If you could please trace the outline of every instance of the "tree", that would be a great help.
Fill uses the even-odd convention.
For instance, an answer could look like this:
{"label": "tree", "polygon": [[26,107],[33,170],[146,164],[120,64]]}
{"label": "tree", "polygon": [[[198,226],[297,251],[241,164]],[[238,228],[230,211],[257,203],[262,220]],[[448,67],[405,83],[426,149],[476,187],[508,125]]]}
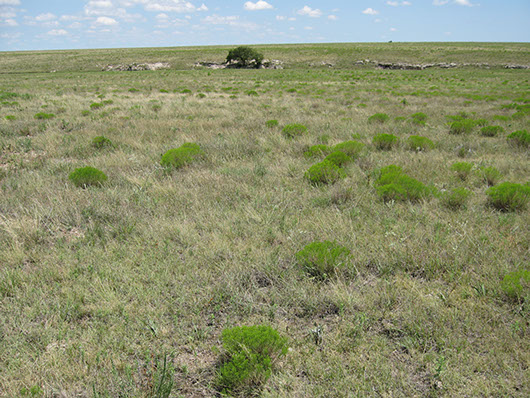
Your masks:
{"label": "tree", "polygon": [[231,50],[230,50],[226,59],[226,62],[239,68],[259,68],[261,65],[264,58],[262,54],[255,50],[247,46],[240,46],[236,48]]}

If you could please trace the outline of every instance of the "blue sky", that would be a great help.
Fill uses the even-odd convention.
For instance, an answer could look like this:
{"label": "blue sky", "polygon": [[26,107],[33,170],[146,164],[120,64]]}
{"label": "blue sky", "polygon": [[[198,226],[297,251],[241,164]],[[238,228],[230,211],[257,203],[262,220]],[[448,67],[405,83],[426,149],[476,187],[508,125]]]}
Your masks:
{"label": "blue sky", "polygon": [[344,42],[409,41],[530,41],[530,0],[394,0],[346,0],[330,1],[314,0],[252,0],[68,0],[0,0],[0,51],[83,48],[101,48],[233,44]]}

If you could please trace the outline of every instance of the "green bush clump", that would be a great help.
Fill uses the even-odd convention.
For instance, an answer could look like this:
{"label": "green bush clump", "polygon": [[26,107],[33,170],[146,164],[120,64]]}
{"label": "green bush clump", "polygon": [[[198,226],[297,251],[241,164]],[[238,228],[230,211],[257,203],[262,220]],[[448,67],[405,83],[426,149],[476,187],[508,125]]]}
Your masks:
{"label": "green bush clump", "polygon": [[161,165],[165,167],[179,168],[183,167],[204,156],[204,153],[198,144],[194,143],[184,143],[181,147],[168,150],[162,157],[161,161]]}
{"label": "green bush clump", "polygon": [[489,123],[487,119],[479,118],[481,119],[475,119],[474,121],[476,126],[483,127],[487,126]]}
{"label": "green bush clump", "polygon": [[470,174],[473,167],[473,163],[463,162],[457,162],[453,164],[452,164],[450,169],[455,172],[458,177],[463,181],[467,180],[467,179]]}
{"label": "green bush clump", "polygon": [[225,61],[229,64],[239,68],[259,68],[263,61],[263,55],[257,51],[247,46],[240,46],[236,48],[231,50],[230,50]]}
{"label": "green bush clump", "polygon": [[505,115],[495,115],[491,118],[494,120],[499,121],[506,122],[510,120],[510,117]]}
{"label": "green bush clump", "polygon": [[494,137],[504,132],[504,131],[503,127],[499,126],[485,126],[480,129],[480,134],[483,136],[490,137]]}
{"label": "green bush clump", "polygon": [[392,134],[388,134],[384,133],[382,134],[378,134],[374,136],[372,141],[376,148],[382,150],[390,150],[395,146],[397,145],[398,141],[398,137]]}
{"label": "green bush clump", "polygon": [[419,112],[411,115],[412,122],[415,124],[420,125],[424,125],[426,124],[427,116],[425,113]]}
{"label": "green bush clump", "polygon": [[416,202],[427,197],[432,193],[431,190],[419,181],[403,173],[402,168],[395,165],[389,165],[379,170],[379,177],[375,183],[378,194],[382,197],[384,201],[396,200],[400,201],[404,201],[408,200],[412,202]]}
{"label": "green bush clump", "polygon": [[90,107],[93,110],[98,109],[104,106],[104,104],[102,103],[95,102],[91,104]]}
{"label": "green bush clump", "polygon": [[495,208],[502,211],[516,211],[525,209],[530,197],[530,186],[528,183],[525,185],[509,182],[505,182],[489,188],[486,192],[488,198],[489,204]]}
{"label": "green bush clump", "polygon": [[330,278],[346,266],[350,252],[347,248],[341,246],[334,242],[326,241],[321,242],[313,242],[305,246],[303,249],[296,253],[296,259],[305,272],[320,280],[325,280]]}
{"label": "green bush clump", "polygon": [[95,148],[100,149],[106,147],[111,147],[112,145],[112,141],[109,139],[103,136],[96,136],[98,137],[94,137],[92,141],[92,144]]}
{"label": "green bush clump", "polygon": [[309,147],[307,151],[304,152],[304,157],[308,158],[321,157],[326,155],[330,153],[331,149],[331,148],[326,145],[318,144],[320,145],[314,145]]}
{"label": "green bush clump", "polygon": [[502,178],[502,174],[494,167],[490,166],[491,167],[481,167],[480,172],[484,181],[486,182],[488,186],[492,186],[496,185],[498,181]]}
{"label": "green bush clump", "polygon": [[455,210],[462,208],[464,208],[468,199],[472,194],[469,190],[465,188],[459,187],[445,192],[442,196],[442,202],[444,206],[450,209]]}
{"label": "green bush clump", "polygon": [[337,166],[339,167],[343,167],[343,166],[348,164],[353,161],[353,159],[341,151],[335,151],[326,156],[324,160],[327,161],[331,162]]}
{"label": "green bush clump", "polygon": [[356,159],[364,147],[365,146],[364,144],[357,141],[351,140],[347,141],[345,141],[336,145],[331,149],[334,151],[340,151],[344,153],[353,159]]}
{"label": "green bush clump", "polygon": [[333,184],[341,178],[345,177],[345,172],[339,167],[333,163],[327,160],[325,160],[310,167],[306,172],[304,176],[309,181],[314,184]]}
{"label": "green bush clump", "polygon": [[69,176],[69,180],[72,181],[75,186],[85,188],[89,186],[100,186],[108,179],[104,172],[92,167],[76,168]]}
{"label": "green bush clump", "polygon": [[417,152],[422,151],[430,150],[430,149],[434,148],[434,143],[429,138],[421,136],[413,135],[408,137],[407,141],[407,145],[410,150],[417,151]]}
{"label": "green bush clump", "polygon": [[275,362],[287,353],[288,349],[287,340],[274,329],[268,326],[260,325],[258,326],[241,326],[223,330],[221,338],[224,352],[221,365],[217,375],[217,385],[222,393],[245,396],[250,396],[266,382],[272,373]]}
{"label": "green bush clump", "polygon": [[368,122],[371,123],[379,123],[381,124],[386,122],[389,120],[389,116],[387,114],[383,113],[376,113],[368,118]]}
{"label": "green bush clump", "polygon": [[254,90],[250,90],[245,93],[249,96],[257,96],[255,97],[259,96],[258,92],[257,92]]}
{"label": "green bush clump", "polygon": [[6,120],[11,121],[16,120],[16,116],[12,115],[6,115],[5,118]]}
{"label": "green bush clump", "polygon": [[526,131],[528,130],[520,130],[512,133],[508,135],[507,139],[510,144],[514,146],[524,148],[528,148],[530,145],[530,134]]}
{"label": "green bush clump", "polygon": [[271,128],[277,127],[279,124],[278,120],[274,119],[273,120],[269,120],[265,122],[266,127]]}
{"label": "green bush clump", "polygon": [[301,124],[296,123],[294,124],[289,124],[285,126],[282,130],[282,132],[286,138],[294,138],[302,135],[306,133],[307,131],[307,127]]}
{"label": "green bush clump", "polygon": [[475,127],[475,123],[473,120],[469,119],[461,119],[463,120],[453,122],[450,126],[450,129],[449,133],[455,135],[467,134],[471,133],[474,127]]}
{"label": "green bush clump", "polygon": [[37,119],[42,120],[51,119],[55,117],[55,115],[51,113],[50,114],[42,112],[40,112],[36,114],[35,113],[34,118]]}
{"label": "green bush clump", "polygon": [[90,115],[90,111],[88,110],[83,110],[81,113],[82,116],[88,116]]}
{"label": "green bush clump", "polygon": [[522,269],[515,271],[511,272],[505,275],[501,284],[501,288],[507,297],[515,301],[528,301],[530,298],[530,271],[527,269]]}

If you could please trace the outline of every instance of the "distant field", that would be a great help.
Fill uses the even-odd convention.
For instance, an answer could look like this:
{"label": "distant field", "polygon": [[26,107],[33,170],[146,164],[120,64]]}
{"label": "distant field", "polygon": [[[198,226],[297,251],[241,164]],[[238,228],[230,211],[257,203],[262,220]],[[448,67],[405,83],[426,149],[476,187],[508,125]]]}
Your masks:
{"label": "distant field", "polygon": [[[530,113],[530,71],[502,69],[504,64],[530,65],[529,43],[388,43],[256,46],[268,58],[284,60],[286,70],[191,70],[195,61],[223,61],[229,47],[211,47],[0,53],[0,397],[220,397],[219,368],[222,359],[221,332],[233,326],[270,325],[286,338],[290,350],[276,362],[270,377],[263,385],[254,380],[240,396],[285,397],[530,397],[530,164],[528,140]],[[356,61],[368,58],[386,62],[428,63],[433,62],[484,63],[500,67],[401,71],[352,66]],[[325,268],[312,268],[299,252],[310,243],[330,241],[350,252]],[[162,154],[185,143],[197,143],[203,153],[180,169],[162,167]],[[131,72],[100,72],[102,65],[134,62],[170,62],[170,70]],[[75,169],[92,166],[108,175],[102,186],[78,187],[69,177]],[[307,171],[336,149],[353,148],[338,166],[320,176]],[[517,183],[518,195],[494,199],[492,188]],[[384,174],[390,164],[403,168],[401,172]],[[333,68],[308,66],[323,61],[335,64]]]}

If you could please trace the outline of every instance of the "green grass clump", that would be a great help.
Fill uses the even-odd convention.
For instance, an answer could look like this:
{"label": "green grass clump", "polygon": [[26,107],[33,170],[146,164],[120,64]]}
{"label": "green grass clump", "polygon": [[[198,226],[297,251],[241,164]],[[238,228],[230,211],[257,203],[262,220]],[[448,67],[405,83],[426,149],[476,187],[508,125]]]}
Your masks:
{"label": "green grass clump", "polygon": [[296,124],[289,124],[285,126],[282,130],[283,135],[288,138],[294,138],[302,135],[306,133],[307,131],[307,127],[301,124],[294,123]]}
{"label": "green grass clump", "polygon": [[76,168],[69,176],[69,180],[72,181],[75,186],[85,188],[89,186],[100,186],[108,179],[104,172],[92,167]]}
{"label": "green grass clump", "polygon": [[331,149],[329,146],[321,144],[317,145],[314,145],[309,147],[304,153],[304,157],[309,158],[321,157],[326,155],[330,153]]}
{"label": "green grass clump", "polygon": [[521,130],[511,133],[507,138],[508,142],[513,146],[524,148],[528,148],[530,145],[530,134],[526,131],[528,130]]}
{"label": "green grass clump", "polygon": [[97,136],[92,139],[92,144],[95,148],[100,149],[106,147],[111,147],[112,145],[112,141],[109,139],[103,136]]}
{"label": "green grass clump", "polygon": [[223,330],[221,338],[224,352],[222,363],[218,371],[216,384],[222,393],[240,396],[251,396],[267,381],[271,374],[276,361],[287,353],[288,349],[287,340],[274,329],[268,326],[260,325],[258,326],[241,326]]}
{"label": "green grass clump", "polygon": [[441,198],[443,205],[449,209],[456,210],[461,208],[465,208],[468,199],[472,193],[467,189],[462,187],[458,187],[444,193]]}
{"label": "green grass clump", "polygon": [[374,136],[372,141],[375,147],[380,150],[390,150],[395,146],[398,144],[398,137],[392,134],[382,133],[384,134],[378,134]]}
{"label": "green grass clump", "polygon": [[6,115],[5,118],[6,120],[11,121],[16,120],[16,116],[12,115]]}
{"label": "green grass clump", "polygon": [[530,186],[528,183],[525,185],[509,182],[505,182],[489,188],[486,192],[488,198],[489,204],[495,208],[502,211],[511,211],[524,210],[530,198]]}
{"label": "green grass clump", "polygon": [[323,160],[323,161],[313,165],[306,172],[304,176],[309,181],[314,184],[333,184],[341,178],[345,177],[345,173],[340,167],[328,160]]}
{"label": "green grass clump", "polygon": [[427,116],[425,113],[419,112],[411,115],[412,123],[419,125],[424,125],[426,124]]}
{"label": "green grass clump", "polygon": [[258,92],[257,92],[254,90],[250,90],[245,93],[249,96],[255,96],[255,97],[259,96]]}
{"label": "green grass clump", "polygon": [[168,150],[162,157],[161,161],[161,165],[165,167],[172,168],[179,168],[183,167],[204,156],[204,153],[198,144],[194,143],[184,143],[181,147]]}
{"label": "green grass clump", "polygon": [[474,121],[476,126],[480,127],[484,127],[488,125],[489,123],[487,119],[481,118],[479,119],[475,119]]}
{"label": "green grass clump", "polygon": [[415,151],[425,151],[434,148],[434,143],[429,138],[421,136],[415,135],[411,135],[413,136],[409,136],[406,143],[409,149]]}
{"label": "green grass clump", "polygon": [[105,105],[102,103],[95,102],[91,104],[90,107],[93,110],[98,109],[103,107]]}
{"label": "green grass clump", "polygon": [[503,127],[499,126],[485,126],[480,129],[480,135],[488,137],[494,137],[504,132],[504,131]]}
{"label": "green grass clump", "polygon": [[486,182],[488,186],[493,186],[497,184],[498,182],[502,177],[502,175],[499,170],[498,171],[495,167],[489,166],[491,167],[481,167],[480,172],[484,181],[485,182]]}
{"label": "green grass clump", "polygon": [[473,163],[463,162],[456,162],[451,165],[450,169],[455,172],[458,177],[463,181],[467,180],[467,179],[470,174],[473,167]]}
{"label": "green grass clump", "polygon": [[327,161],[331,162],[334,164],[339,167],[343,167],[343,166],[348,164],[354,160],[343,152],[339,151],[335,151],[326,156],[324,160]]}
{"label": "green grass clump", "polygon": [[344,268],[347,263],[350,252],[348,249],[339,245],[334,242],[326,241],[321,242],[313,242],[305,246],[303,249],[296,253],[296,259],[303,270],[312,276],[320,280],[325,280],[334,276],[340,269]]}
{"label": "green grass clump", "polygon": [[35,113],[34,118],[37,119],[42,120],[51,119],[55,117],[55,115],[51,113],[48,113],[40,112],[36,114]]}
{"label": "green grass clump", "polygon": [[269,120],[265,122],[266,127],[271,128],[277,127],[279,124],[278,120],[274,119],[270,120]]}
{"label": "green grass clump", "polygon": [[378,123],[382,124],[388,121],[389,120],[389,116],[387,114],[383,113],[376,113],[368,118],[368,122],[371,123]]}
{"label": "green grass clump", "polygon": [[382,197],[384,201],[391,201],[391,200],[416,202],[431,195],[431,190],[419,181],[403,173],[401,167],[394,165],[390,165],[379,170],[379,177],[376,181],[375,184],[378,194]]}
{"label": "green grass clump", "polygon": [[450,126],[450,128],[449,133],[455,135],[470,134],[473,130],[475,126],[475,122],[473,120],[469,119],[463,119],[458,121],[454,121]]}
{"label": "green grass clump", "polygon": [[521,269],[516,271],[511,272],[505,275],[501,284],[501,288],[508,298],[515,301],[528,301],[530,298],[530,271],[527,269]]}
{"label": "green grass clump", "polygon": [[347,141],[345,141],[336,145],[331,149],[334,151],[340,151],[344,153],[350,157],[354,159],[356,159],[364,147],[365,146],[364,144],[357,141],[351,140]]}

